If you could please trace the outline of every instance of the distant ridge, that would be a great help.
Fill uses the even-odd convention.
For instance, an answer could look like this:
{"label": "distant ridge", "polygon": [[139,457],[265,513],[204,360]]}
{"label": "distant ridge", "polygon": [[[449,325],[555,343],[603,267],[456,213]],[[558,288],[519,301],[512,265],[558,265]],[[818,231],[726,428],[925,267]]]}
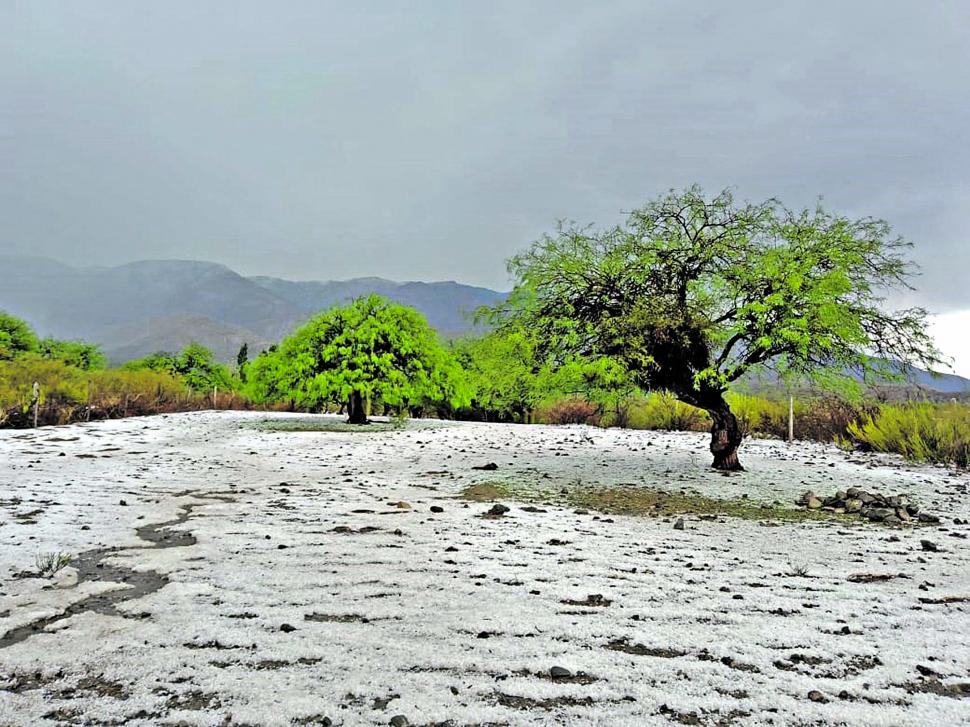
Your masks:
{"label": "distant ridge", "polygon": [[367,293],[379,293],[420,310],[445,337],[467,334],[475,328],[465,314],[503,299],[503,293],[450,281],[437,283],[410,282],[399,283],[379,278],[362,278],[344,281],[298,282],[262,276],[244,277],[223,264],[188,260],[144,260],[113,267],[78,268],[40,257],[0,257],[3,281],[0,291],[0,308],[26,320],[41,334],[101,343],[112,362],[121,362],[159,350],[172,350],[194,340],[210,347],[222,361],[233,361],[241,343],[248,342],[252,354],[277,341],[316,311]]}

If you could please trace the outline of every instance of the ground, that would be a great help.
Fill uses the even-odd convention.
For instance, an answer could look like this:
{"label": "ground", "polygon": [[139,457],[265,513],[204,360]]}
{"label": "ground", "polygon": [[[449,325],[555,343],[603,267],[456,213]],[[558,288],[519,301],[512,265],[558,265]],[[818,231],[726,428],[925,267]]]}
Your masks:
{"label": "ground", "polygon": [[[809,725],[970,725],[970,616],[969,477],[815,444],[747,441],[741,453],[748,471],[727,476],[710,470],[704,435],[556,427],[420,422],[359,432],[277,431],[257,424],[268,415],[224,412],[175,415],[0,433],[0,725],[91,724],[186,725],[396,724]],[[563,495],[590,486],[645,487],[790,505],[807,488],[826,495],[850,486],[910,495],[944,520],[940,526],[897,528],[839,520],[805,521],[702,515],[667,513],[649,517],[600,513],[568,504]],[[515,492],[503,516],[486,516],[493,503],[457,498],[471,491]],[[51,577],[37,577],[37,556],[58,551],[72,556],[73,563]]]}

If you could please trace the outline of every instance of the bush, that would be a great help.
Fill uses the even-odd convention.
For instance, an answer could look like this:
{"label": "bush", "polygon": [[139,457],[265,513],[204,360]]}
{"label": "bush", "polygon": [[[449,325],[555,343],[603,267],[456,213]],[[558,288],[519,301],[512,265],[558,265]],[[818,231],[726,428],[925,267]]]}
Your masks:
{"label": "bush", "polygon": [[655,392],[637,400],[631,407],[628,418],[630,428],[637,429],[676,431],[707,431],[710,427],[710,419],[706,412],[684,403],[668,392]]}
{"label": "bush", "polygon": [[535,422],[558,425],[575,424],[597,424],[599,408],[595,404],[582,399],[568,398],[554,401],[537,409],[535,413]]}
{"label": "bush", "polygon": [[861,448],[879,452],[889,452],[901,454],[911,460],[944,464],[952,464],[966,469],[970,463],[970,407],[957,403],[939,404],[924,402],[920,403],[883,405],[878,412],[864,417],[863,421],[850,423],[847,428],[847,442]]}

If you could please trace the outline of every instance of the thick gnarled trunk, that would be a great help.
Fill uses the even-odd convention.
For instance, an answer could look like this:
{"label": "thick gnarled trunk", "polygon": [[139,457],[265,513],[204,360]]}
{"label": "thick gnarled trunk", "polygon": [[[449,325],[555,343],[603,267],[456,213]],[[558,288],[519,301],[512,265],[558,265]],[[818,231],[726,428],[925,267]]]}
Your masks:
{"label": "thick gnarled trunk", "polygon": [[348,415],[347,424],[369,424],[365,407],[363,397],[359,391],[353,391],[350,396],[348,402]]}
{"label": "thick gnarled trunk", "polygon": [[712,420],[710,451],[715,458],[712,465],[715,469],[727,471],[743,471],[736,452],[742,441],[742,432],[737,419],[721,396],[707,410]]}

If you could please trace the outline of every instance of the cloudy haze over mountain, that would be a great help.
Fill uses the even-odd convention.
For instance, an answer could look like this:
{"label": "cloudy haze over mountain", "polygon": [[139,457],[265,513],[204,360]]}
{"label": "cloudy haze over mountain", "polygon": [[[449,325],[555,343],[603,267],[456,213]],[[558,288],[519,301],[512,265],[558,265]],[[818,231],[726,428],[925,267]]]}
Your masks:
{"label": "cloudy haze over mountain", "polygon": [[452,280],[507,290],[504,259],[562,218],[605,224],[657,192],[697,182],[712,190],[731,185],[743,199],[777,196],[790,205],[811,205],[818,195],[840,213],[885,217],[912,242],[924,272],[912,301],[953,317],[970,308],[970,180],[969,2],[646,3],[642,2],[333,3],[307,2],[5,3],[0,7],[0,220],[0,253],[42,255],[76,265],[117,265],[134,260],[172,258],[218,260],[245,275],[327,280],[376,275],[399,280]]}

